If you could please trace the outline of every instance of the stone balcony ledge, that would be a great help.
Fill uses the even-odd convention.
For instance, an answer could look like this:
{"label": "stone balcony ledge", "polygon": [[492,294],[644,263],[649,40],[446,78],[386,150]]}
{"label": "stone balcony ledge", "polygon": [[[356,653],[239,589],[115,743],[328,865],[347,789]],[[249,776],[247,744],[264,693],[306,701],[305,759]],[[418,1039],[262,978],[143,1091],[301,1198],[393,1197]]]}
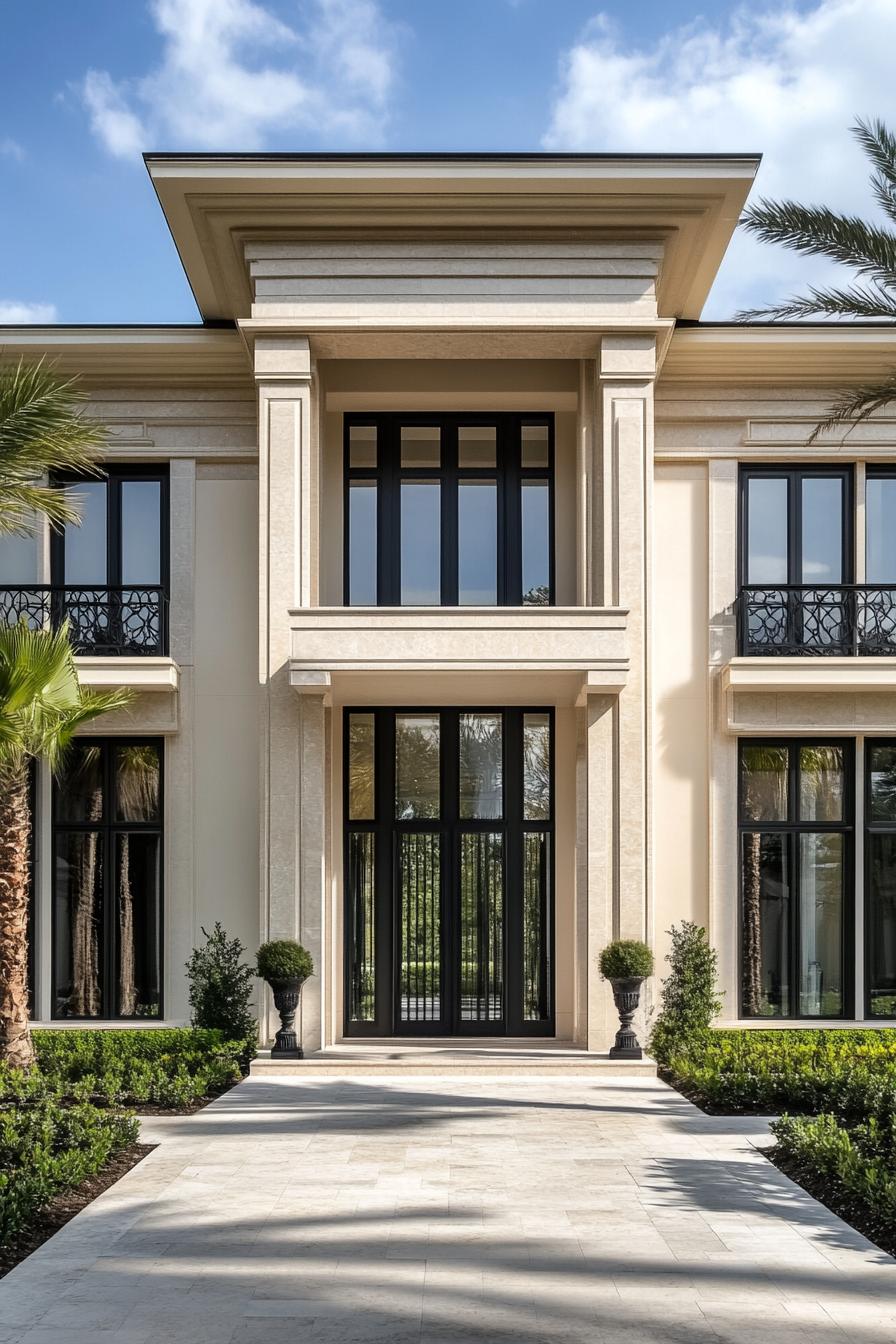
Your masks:
{"label": "stone balcony ledge", "polygon": [[393,607],[365,608],[324,607],[295,609],[289,613],[291,636],[290,679],[297,691],[317,685],[317,674],[403,672],[457,672],[517,674],[577,673],[590,693],[621,691],[628,673],[627,610],[620,608],[534,607]]}

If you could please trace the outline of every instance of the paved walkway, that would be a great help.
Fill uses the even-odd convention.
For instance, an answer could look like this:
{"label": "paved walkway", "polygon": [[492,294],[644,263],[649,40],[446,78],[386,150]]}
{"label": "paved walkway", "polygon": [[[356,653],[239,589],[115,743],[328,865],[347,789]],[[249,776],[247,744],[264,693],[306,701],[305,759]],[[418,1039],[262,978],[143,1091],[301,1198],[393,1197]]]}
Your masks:
{"label": "paved walkway", "polygon": [[130,1344],[138,1342],[382,1344],[533,1344],[537,1341],[726,1341],[761,1344],[893,1341],[896,1336],[896,1265],[776,1172],[753,1146],[765,1132],[761,1122],[707,1118],[656,1080],[367,1079],[251,1079],[195,1117],[146,1123],[146,1137],[159,1148],[0,1284],[0,1344]]}

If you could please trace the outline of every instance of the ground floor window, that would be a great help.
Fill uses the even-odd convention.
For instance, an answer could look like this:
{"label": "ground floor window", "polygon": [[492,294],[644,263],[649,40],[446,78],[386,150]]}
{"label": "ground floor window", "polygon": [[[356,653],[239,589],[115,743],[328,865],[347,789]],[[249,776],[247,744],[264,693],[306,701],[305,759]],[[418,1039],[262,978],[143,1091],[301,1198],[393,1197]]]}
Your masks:
{"label": "ground floor window", "polygon": [[547,709],[412,709],[346,710],[344,725],[345,1030],[350,1034],[549,1034],[553,1029],[553,713]]}
{"label": "ground floor window", "polygon": [[161,1016],[162,828],[162,740],[138,739],[80,739],[75,742],[53,787],[53,1017],[58,1018],[133,1018]]}
{"label": "ground floor window", "polygon": [[791,1018],[833,1018],[854,1015],[852,1002],[854,845],[854,746],[844,740],[741,741],[739,765],[739,813],[741,892],[741,1013],[746,1017]]}
{"label": "ground floor window", "polygon": [[867,741],[865,745],[865,818],[866,956],[865,961],[867,1012],[868,1017],[896,1017],[896,744],[892,741]]}

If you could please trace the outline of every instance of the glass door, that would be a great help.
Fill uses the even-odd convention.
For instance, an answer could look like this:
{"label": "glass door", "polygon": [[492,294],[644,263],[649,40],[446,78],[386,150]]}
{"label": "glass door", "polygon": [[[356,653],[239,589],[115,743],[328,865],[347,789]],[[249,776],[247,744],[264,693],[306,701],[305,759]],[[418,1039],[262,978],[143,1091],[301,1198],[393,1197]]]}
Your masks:
{"label": "glass door", "polygon": [[345,896],[346,1034],[468,1035],[549,1034],[552,1030],[552,716],[550,710],[347,710],[345,726]]}

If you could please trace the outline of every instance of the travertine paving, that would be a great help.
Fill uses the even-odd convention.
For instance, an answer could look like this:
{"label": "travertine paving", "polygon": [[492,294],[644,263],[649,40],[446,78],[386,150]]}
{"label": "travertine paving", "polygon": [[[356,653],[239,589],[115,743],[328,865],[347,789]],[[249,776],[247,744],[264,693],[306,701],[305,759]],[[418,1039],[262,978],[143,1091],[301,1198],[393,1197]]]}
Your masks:
{"label": "travertine paving", "polygon": [[0,1344],[84,1344],[88,1341],[195,1341],[432,1344],[556,1341],[729,1341],[744,1344],[893,1341],[896,1336],[896,1265],[780,1175],[754,1147],[765,1135],[762,1122],[705,1117],[666,1086],[652,1079],[443,1078],[251,1079],[195,1117],[146,1122],[146,1138],[160,1144],[146,1160],[0,1283]]}

